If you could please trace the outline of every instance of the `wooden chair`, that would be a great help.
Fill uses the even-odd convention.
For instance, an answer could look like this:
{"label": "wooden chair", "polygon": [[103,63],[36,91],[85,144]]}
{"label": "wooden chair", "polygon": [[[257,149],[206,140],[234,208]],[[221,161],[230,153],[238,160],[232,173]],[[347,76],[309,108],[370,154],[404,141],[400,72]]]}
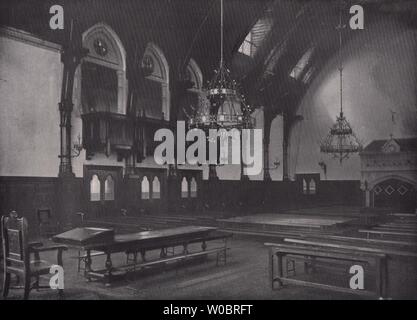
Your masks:
{"label": "wooden chair", "polygon": [[39,231],[39,235],[42,237],[46,238],[50,238],[58,233],[59,233],[58,226],[57,224],[53,222],[52,216],[50,208],[41,208],[37,210],[37,214]]}
{"label": "wooden chair", "polygon": [[[30,291],[33,289],[50,288],[50,286],[41,286],[39,283],[40,276],[49,274],[52,264],[40,259],[40,253],[47,251],[57,251],[57,264],[63,267],[62,256],[62,252],[68,248],[62,245],[56,246],[43,247],[42,243],[38,242],[28,243],[28,224],[25,218],[19,218],[15,215],[1,217],[1,224],[4,260],[3,261],[3,271],[4,275],[3,280],[3,297],[7,299],[8,293],[10,288],[17,289],[24,289],[24,300],[28,299]],[[11,278],[12,273],[23,281],[24,286],[10,286]],[[63,299],[63,290],[58,288],[59,297]]]}

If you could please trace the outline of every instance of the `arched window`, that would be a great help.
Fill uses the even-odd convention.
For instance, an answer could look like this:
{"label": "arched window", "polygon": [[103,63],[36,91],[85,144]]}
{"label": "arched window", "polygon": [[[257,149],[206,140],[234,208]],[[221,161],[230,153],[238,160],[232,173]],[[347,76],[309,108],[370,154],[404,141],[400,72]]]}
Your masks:
{"label": "arched window", "polygon": [[308,192],[308,187],[307,182],[303,177],[303,194],[307,194]]}
{"label": "arched window", "polygon": [[115,113],[126,114],[127,89],[126,70],[126,54],[123,46],[117,34],[107,25],[103,23],[98,23],[83,33],[82,38],[83,46],[89,50],[88,54],[83,60],[81,67],[81,100],[83,113],[96,112],[102,111]]}
{"label": "arched window", "polygon": [[203,82],[203,76],[201,70],[197,64],[194,59],[191,58],[188,65],[187,64],[186,72],[186,76],[187,80],[189,80],[193,83],[193,87],[187,90],[192,91],[200,91],[202,90]]}
{"label": "arched window", "polygon": [[138,95],[136,95],[133,104],[138,111],[150,118],[162,119],[169,120],[170,103],[169,80],[169,68],[168,63],[161,49],[153,43],[149,43],[146,48],[143,56],[141,64],[144,75],[141,82],[138,85]]}
{"label": "arched window", "polygon": [[181,197],[184,198],[188,198],[188,182],[186,178],[187,177],[183,177],[181,184]]}
{"label": "arched window", "polygon": [[105,188],[104,199],[109,201],[113,201],[115,198],[114,180],[113,179],[111,175],[108,175],[105,181]]}
{"label": "arched window", "polygon": [[155,176],[152,183],[152,198],[155,199],[160,199],[161,195],[160,194],[160,182],[158,177],[156,176]]}
{"label": "arched window", "polygon": [[294,78],[294,79],[298,80],[305,70],[305,69],[310,61],[311,58],[314,51],[314,47],[312,47],[306,51],[294,67],[290,73],[290,77]]}
{"label": "arched window", "polygon": [[241,45],[238,50],[238,52],[242,53],[248,56],[252,56],[252,31],[250,31],[247,35],[245,39]]}
{"label": "arched window", "polygon": [[207,100],[206,95],[202,89],[203,85],[203,76],[201,70],[197,64],[193,59],[190,59],[186,69],[186,79],[192,82],[193,86],[187,90],[186,94],[181,97],[181,104],[182,108],[180,108],[178,116],[179,120],[187,120],[187,114],[189,115],[194,113],[193,109],[196,109],[203,101]]}
{"label": "arched window", "polygon": [[195,178],[193,177],[190,184],[190,188],[191,198],[196,198],[197,196],[197,183]]}
{"label": "arched window", "polygon": [[141,182],[141,199],[150,199],[150,195],[149,182],[148,178],[145,176],[144,176]]}
{"label": "arched window", "polygon": [[310,180],[309,189],[309,193],[312,194],[316,194],[316,183],[314,179],[312,179]]}
{"label": "arched window", "polygon": [[90,181],[90,201],[100,201],[101,185],[100,181],[97,175],[93,175]]}

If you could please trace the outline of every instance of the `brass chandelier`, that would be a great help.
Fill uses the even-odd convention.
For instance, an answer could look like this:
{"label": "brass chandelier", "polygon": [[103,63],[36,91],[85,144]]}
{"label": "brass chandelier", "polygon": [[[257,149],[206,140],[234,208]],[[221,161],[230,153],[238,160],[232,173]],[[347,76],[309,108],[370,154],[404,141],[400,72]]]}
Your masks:
{"label": "brass chandelier", "polygon": [[340,6],[339,19],[339,24],[337,27],[339,34],[339,69],[338,67],[340,78],[340,111],[339,116],[336,117],[336,121],[331,128],[329,133],[322,141],[320,145],[320,152],[332,155],[334,159],[339,159],[340,163],[345,159],[349,158],[351,154],[359,152],[362,150],[362,145],[360,141],[353,131],[352,127],[344,115],[343,110],[343,90],[342,81],[343,77],[342,54],[342,30],[344,27],[342,24],[342,9]]}
{"label": "brass chandelier", "polygon": [[223,0],[221,0],[221,51],[219,68],[214,71],[215,75],[204,90],[205,94],[200,96],[197,108],[193,108],[193,114],[187,114],[189,127],[194,128],[208,129],[209,128],[226,129],[226,130],[234,128],[240,129],[253,127],[254,121],[251,115],[252,110],[246,103],[245,98],[241,93],[238,83],[232,77],[230,71],[225,64],[223,54],[223,36],[224,30],[223,15]]}

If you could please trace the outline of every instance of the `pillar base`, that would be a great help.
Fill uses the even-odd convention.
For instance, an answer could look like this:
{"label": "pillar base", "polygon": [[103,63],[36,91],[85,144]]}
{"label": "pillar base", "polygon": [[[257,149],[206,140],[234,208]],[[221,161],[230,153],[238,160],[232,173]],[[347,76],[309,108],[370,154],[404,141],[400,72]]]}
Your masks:
{"label": "pillar base", "polygon": [[77,218],[75,213],[84,209],[81,202],[83,189],[79,182],[75,177],[74,173],[66,173],[59,176],[58,183],[57,194],[58,192],[57,200],[59,216],[60,226],[61,230],[68,230],[74,227]]}

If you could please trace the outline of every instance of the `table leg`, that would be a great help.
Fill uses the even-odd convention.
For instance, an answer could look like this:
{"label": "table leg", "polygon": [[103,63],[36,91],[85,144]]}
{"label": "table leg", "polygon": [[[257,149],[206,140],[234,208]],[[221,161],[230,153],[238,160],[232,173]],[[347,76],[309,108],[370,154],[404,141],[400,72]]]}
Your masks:
{"label": "table leg", "polygon": [[141,256],[143,262],[146,262],[146,251],[145,250],[141,250],[140,252]]}
{"label": "table leg", "polygon": [[380,300],[381,299],[387,298],[387,286],[388,280],[387,263],[387,259],[385,258],[377,258],[376,261],[376,292]]}
{"label": "table leg", "polygon": [[273,291],[274,287],[274,255],[271,248],[269,251],[269,276],[271,283],[271,288]]}
{"label": "table leg", "polygon": [[316,257],[312,257],[311,262],[311,267],[312,273],[316,273]]}
{"label": "table leg", "polygon": [[164,248],[161,248],[160,257],[160,258],[164,258],[167,257],[167,251],[166,250],[168,249]]}
{"label": "table leg", "polygon": [[110,286],[112,274],[112,269],[111,252],[110,254],[108,251],[106,260],[105,265],[107,271],[106,272],[106,286]]}
{"label": "table leg", "polygon": [[307,274],[309,273],[309,268],[310,270],[309,263],[308,261],[304,261],[304,273]]}
{"label": "table leg", "polygon": [[136,250],[133,254],[134,258],[134,266],[133,270],[136,271],[137,259],[137,254]]}
{"label": "table leg", "polygon": [[92,271],[91,264],[92,266],[91,251],[89,248],[86,253],[85,264],[84,276],[87,278],[87,281],[91,281],[90,272]]}
{"label": "table leg", "polygon": [[283,277],[283,255],[281,253],[277,253],[277,268],[278,274],[279,280],[278,278],[279,288],[283,285],[281,278]]}
{"label": "table leg", "polygon": [[388,272],[388,258],[386,257],[382,259],[382,263],[383,267],[382,270],[383,288],[383,297],[388,298],[389,298],[388,293],[388,288],[389,284],[388,283],[389,279]]}

